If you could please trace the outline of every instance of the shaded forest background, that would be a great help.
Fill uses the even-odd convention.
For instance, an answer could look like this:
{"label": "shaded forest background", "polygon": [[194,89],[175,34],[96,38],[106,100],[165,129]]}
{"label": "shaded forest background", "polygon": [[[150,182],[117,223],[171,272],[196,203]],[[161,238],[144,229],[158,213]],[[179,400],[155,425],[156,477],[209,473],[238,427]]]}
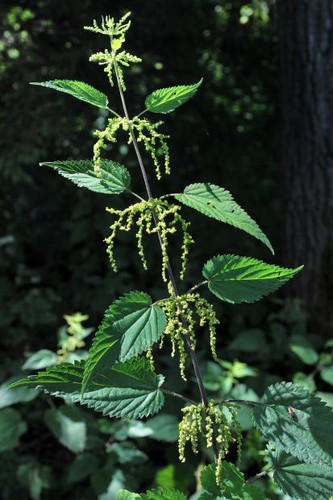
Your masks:
{"label": "shaded forest background", "polygon": [[[299,239],[290,221],[300,220],[305,226],[307,210],[291,214],[297,207],[290,199],[289,185],[297,186],[297,177],[289,169],[288,145],[284,132],[293,115],[287,112],[293,76],[281,75],[281,66],[286,64],[287,25],[281,22],[285,1],[278,5],[272,0],[233,1],[205,0],[96,2],[87,0],[63,2],[53,0],[1,1],[0,47],[0,204],[1,214],[0,301],[1,351],[0,382],[19,375],[26,356],[40,349],[57,350],[57,334],[64,324],[64,315],[79,312],[89,315],[87,326],[96,329],[109,303],[131,289],[146,290],[155,298],[163,297],[163,287],[154,274],[143,271],[130,236],[120,235],[116,252],[120,270],[118,274],[112,273],[103,242],[112,219],[105,211],[106,198],[75,187],[52,171],[37,165],[44,160],[92,158],[93,130],[102,127],[106,118],[103,111],[61,94],[32,86],[28,83],[56,79],[75,79],[84,81],[107,93],[113,108],[121,110],[117,92],[110,91],[107,79],[99,67],[88,62],[90,53],[104,49],[104,39],[83,30],[83,26],[108,13],[116,18],[132,10],[132,27],[128,36],[128,51],[142,57],[144,63],[131,67],[126,76],[128,105],[132,116],[142,110],[145,96],[156,88],[197,82],[203,76],[203,84],[195,98],[165,119],[164,132],[170,134],[172,175],[158,183],[151,174],[153,193],[180,192],[188,183],[208,181],[227,188],[270,238],[277,255],[273,257],[254,239],[185,210],[196,244],[192,251],[189,269],[183,287],[184,291],[200,280],[202,266],[213,254],[230,253],[253,256],[274,263],[295,267],[305,262],[308,250],[305,241],[293,251]],[[316,283],[312,274],[285,292],[259,304],[234,308],[216,304],[222,323],[218,348],[220,356],[234,367],[235,358],[256,370],[240,375],[225,366],[216,369],[205,362],[204,369],[209,390],[227,392],[221,381],[242,379],[245,392],[250,390],[260,395],[270,381],[282,379],[297,381],[325,393],[328,402],[333,373],[330,338],[332,322],[328,313],[331,284],[325,285],[325,272],[320,268],[320,288],[314,306],[309,298],[309,283]],[[28,429],[21,439],[9,452],[2,447],[8,499],[16,492],[36,499],[46,487],[43,498],[52,498],[55,477],[62,478],[66,467],[78,458],[59,444],[41,420],[50,403],[41,398],[21,404],[20,413]],[[103,493],[109,471],[106,458],[99,458],[105,469],[105,477],[97,479],[94,470],[72,483],[64,481],[61,499],[76,485],[78,498],[90,498]],[[108,156],[130,168],[136,191],[142,192],[143,187],[132,150],[120,141],[109,148]],[[35,492],[19,470],[39,470],[40,490]],[[168,463],[176,464],[176,447],[162,457],[156,467],[157,472]],[[253,457],[248,451],[243,468],[250,471],[260,459],[252,449]],[[148,252],[152,270],[159,264],[158,247],[152,245]],[[333,261],[329,235],[325,240],[325,263]],[[139,490],[157,480],[142,473],[142,484],[135,485]],[[150,457],[157,451],[157,445],[140,443]],[[174,366],[165,361],[165,368],[176,381]],[[38,440],[40,424],[45,426],[45,442]],[[208,339],[203,335],[201,358],[204,358]],[[299,111],[293,126],[305,121]],[[125,206],[126,201],[112,200],[113,206]],[[249,439],[258,439],[249,427]],[[313,311],[320,311],[320,321]]]}

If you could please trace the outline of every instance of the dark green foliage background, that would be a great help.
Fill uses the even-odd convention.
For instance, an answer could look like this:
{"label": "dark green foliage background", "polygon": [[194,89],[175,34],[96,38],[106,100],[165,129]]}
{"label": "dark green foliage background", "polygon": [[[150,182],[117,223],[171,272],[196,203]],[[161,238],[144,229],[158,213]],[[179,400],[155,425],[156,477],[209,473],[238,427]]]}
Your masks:
{"label": "dark green foliage background", "polygon": [[[268,235],[278,255],[281,244],[283,223],[281,183],[279,165],[279,138],[276,19],[273,1],[180,0],[173,2],[164,0],[111,2],[86,0],[63,2],[52,0],[2,1],[1,5],[0,62],[0,148],[0,181],[1,235],[0,279],[1,381],[18,372],[23,362],[23,353],[45,348],[56,350],[56,332],[64,322],[63,315],[79,311],[90,316],[89,326],[97,327],[107,306],[124,292],[135,289],[146,291],[155,299],[164,295],[163,287],[155,273],[143,272],[131,235],[119,235],[117,253],[120,272],[115,275],[110,268],[103,241],[112,219],[104,211],[105,204],[125,207],[126,197],[110,198],[77,188],[50,169],[38,166],[38,162],[92,157],[93,129],[104,126],[103,112],[67,95],[29,85],[32,80],[73,79],[85,81],[109,95],[110,106],[121,112],[120,102],[116,90],[110,91],[106,76],[98,66],[87,62],[92,51],[104,49],[105,40],[81,29],[95,18],[108,14],[117,17],[132,10],[132,27],[128,36],[128,51],[143,58],[142,65],[134,65],[126,75],[128,107],[132,115],[141,111],[147,94],[159,87],[195,83],[203,76],[203,84],[194,99],[165,118],[164,132],[171,134],[172,175],[159,183],[150,169],[153,193],[181,192],[186,184],[207,181],[227,188]],[[253,350],[227,348],[229,342],[250,328],[263,332],[271,331],[266,319],[269,313],[276,313],[281,305],[268,301],[258,305],[237,307],[216,305],[223,319],[219,334],[219,353],[223,359],[238,358],[262,370],[261,377],[247,381],[260,394],[269,382],[280,377],[291,378],[295,368],[302,372],[304,365],[291,354],[270,332],[264,340],[257,332],[258,346]],[[278,263],[258,241],[184,208],[184,214],[193,221],[192,232],[196,241],[183,291],[200,280],[202,265],[216,253],[239,253]],[[34,452],[40,462],[50,464],[59,479],[73,456],[51,437],[45,443],[38,441],[39,417],[48,405],[43,398],[23,405],[22,414],[30,419],[30,433],[22,447],[37,440]],[[110,158],[125,164],[131,173],[136,191],[143,193],[143,186],[132,151],[120,139],[107,153]],[[293,324],[301,324],[300,335],[306,335],[302,316],[290,319],[290,311],[277,317],[283,329],[282,341]],[[255,451],[257,436],[253,433],[248,439],[245,468],[251,469],[258,458]],[[22,450],[18,449],[6,455],[6,465],[12,478]],[[151,269],[159,265],[158,246],[148,240]],[[176,446],[170,446],[160,459],[161,464],[176,463]],[[140,445],[152,457],[160,450],[157,444],[141,440]],[[170,385],[178,379],[174,367],[166,360],[162,369],[170,374]],[[150,486],[154,478],[145,471],[142,476],[144,486]],[[202,333],[203,346],[209,344]],[[184,468],[176,470],[182,478]],[[220,376],[215,370],[210,379]],[[177,262],[177,250],[171,257]],[[105,478],[110,473],[105,465]],[[174,410],[173,402],[167,409]]]}

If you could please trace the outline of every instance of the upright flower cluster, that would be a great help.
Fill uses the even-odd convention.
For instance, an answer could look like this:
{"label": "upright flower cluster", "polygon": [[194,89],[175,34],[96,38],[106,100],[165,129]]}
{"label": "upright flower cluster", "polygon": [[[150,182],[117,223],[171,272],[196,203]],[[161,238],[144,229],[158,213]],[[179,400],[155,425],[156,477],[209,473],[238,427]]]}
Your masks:
{"label": "upright flower cluster", "polygon": [[230,444],[236,441],[238,454],[240,453],[241,447],[241,427],[237,420],[237,413],[234,405],[225,403],[222,405],[217,403],[212,399],[206,408],[203,403],[187,406],[181,410],[184,415],[182,420],[179,425],[179,439],[178,443],[179,457],[181,462],[186,462],[185,451],[185,446],[190,441],[193,453],[198,453],[198,443],[200,435],[205,438],[207,447],[211,448],[213,444],[213,435],[215,430],[216,436],[216,442],[218,446],[218,454],[216,472],[216,479],[218,484],[223,460],[229,450]]}
{"label": "upright flower cluster", "polygon": [[189,223],[184,220],[179,213],[181,207],[174,204],[170,205],[166,200],[153,199],[147,200],[143,200],[123,210],[119,210],[112,208],[108,208],[105,210],[118,217],[110,227],[111,231],[111,235],[105,240],[108,246],[107,251],[109,255],[112,267],[117,272],[117,267],[113,252],[115,236],[118,230],[129,232],[135,224],[137,229],[136,234],[138,252],[145,270],[148,267],[145,255],[143,243],[143,236],[144,232],[150,235],[159,232],[161,240],[162,262],[162,279],[167,282],[168,247],[169,239],[169,235],[176,232],[176,225],[179,224],[183,233],[182,253],[181,256],[182,263],[181,278],[183,278],[186,268],[188,249],[193,240],[188,231]]}
{"label": "upright flower cluster", "polygon": [[119,22],[115,23],[114,18],[108,16],[102,19],[100,27],[94,19],[93,26],[84,26],[85,29],[93,32],[109,36],[110,39],[111,51],[105,49],[104,52],[98,52],[92,55],[89,59],[92,62],[96,62],[100,65],[105,66],[104,70],[107,74],[112,87],[114,85],[113,78],[113,70],[116,66],[120,84],[123,90],[126,90],[123,74],[121,66],[128,66],[132,63],[142,62],[140,58],[129,53],[124,50],[119,52],[125,40],[125,34],[131,25],[131,21],[127,20],[131,13],[128,13],[121,18]]}
{"label": "upright flower cluster", "polygon": [[212,305],[205,299],[200,296],[199,293],[189,293],[181,296],[177,296],[170,290],[170,299],[162,301],[159,305],[165,312],[168,321],[161,340],[160,346],[162,346],[166,335],[170,338],[172,349],[171,355],[174,357],[177,349],[180,360],[180,369],[181,377],[186,381],[185,369],[185,365],[188,354],[185,345],[185,336],[189,334],[192,348],[195,349],[196,343],[194,313],[199,317],[199,325],[203,326],[207,324],[210,332],[210,344],[213,357],[217,361],[216,346],[216,326],[219,322]]}

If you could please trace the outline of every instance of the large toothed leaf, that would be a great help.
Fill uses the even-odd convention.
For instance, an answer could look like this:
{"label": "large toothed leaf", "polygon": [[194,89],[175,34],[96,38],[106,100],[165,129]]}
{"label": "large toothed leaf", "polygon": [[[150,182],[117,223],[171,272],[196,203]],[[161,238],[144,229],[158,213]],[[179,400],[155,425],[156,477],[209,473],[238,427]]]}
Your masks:
{"label": "large toothed leaf", "polygon": [[186,498],[184,494],[178,490],[176,490],[172,488],[163,488],[161,487],[159,488],[147,491],[146,493],[141,495],[141,499],[144,500],[186,500]]}
{"label": "large toothed leaf", "polygon": [[200,478],[202,486],[204,490],[199,497],[198,500],[231,500],[235,499],[254,500],[265,500],[265,497],[259,488],[255,485],[245,484],[244,475],[234,464],[224,461],[221,470],[219,480],[222,487],[219,487],[216,482],[216,467],[214,464],[203,467]]}
{"label": "large toothed leaf", "polygon": [[156,305],[153,304],[150,296],[142,292],[134,291],[126,294],[113,303],[106,312],[104,319],[95,337],[86,363],[83,384],[83,392],[88,387],[91,381],[98,377],[99,372],[104,370],[105,365],[111,367],[118,361],[124,361],[140,354],[160,339],[165,328],[166,324],[166,318],[162,309]]}
{"label": "large toothed leaf", "polygon": [[142,358],[134,358],[123,363],[119,363],[113,368],[106,368],[91,385],[90,390],[81,397],[81,387],[83,379],[84,361],[73,365],[66,363],[39,373],[26,379],[14,383],[11,387],[24,385],[39,389],[54,396],[67,397],[73,402],[78,402],[107,416],[121,418],[142,418],[154,414],[160,410],[164,402],[164,397],[160,387],[163,382],[164,378],[152,371],[149,362]]}
{"label": "large toothed leaf", "polygon": [[64,397],[79,394],[80,392],[83,376],[84,362],[82,361],[74,364],[66,363],[60,364],[40,372],[36,375],[32,375],[24,379],[19,380],[10,385],[9,389],[14,387],[25,386],[37,389],[40,389],[49,394],[60,397]]}
{"label": "large toothed leaf", "polygon": [[202,82],[202,78],[200,81],[195,84],[191,85],[185,85],[177,86],[166,88],[159,89],[155,91],[148,96],[145,101],[145,105],[148,110],[155,113],[168,113],[172,111],[186,102],[192,97],[193,97]]}
{"label": "large toothed leaf", "polygon": [[42,86],[45,87],[62,92],[67,93],[78,99],[86,102],[100,108],[106,109],[108,104],[108,99],[106,95],[88,84],[80,81],[70,80],[51,80],[53,81],[39,82],[31,82],[32,85]]}
{"label": "large toothed leaf", "polygon": [[259,260],[252,258],[233,255],[219,255],[209,260],[203,267],[203,275],[208,281],[208,287],[212,293],[222,300],[232,303],[251,302],[259,300],[260,298],[273,292],[290,279],[301,270],[303,266],[293,269],[283,268],[275,265],[267,264]]}
{"label": "large toothed leaf", "polygon": [[244,231],[253,236],[265,244],[271,251],[274,255],[274,251],[267,237],[256,223],[234,200],[230,192],[216,185],[205,183],[196,183],[186,187],[183,193],[176,194],[175,198],[182,203],[202,213],[207,216],[231,225]]}
{"label": "large toothed leaf", "polygon": [[292,499],[297,500],[311,499],[322,500],[330,498],[333,491],[333,469],[314,464],[305,463],[293,456],[287,454],[281,449],[275,449],[269,448],[267,451],[267,457],[273,468],[273,479],[285,494],[289,495]]}
{"label": "large toothed leaf", "polygon": [[304,387],[285,382],[281,382],[271,386],[267,389],[262,399],[264,405],[256,407],[253,412],[255,425],[260,431],[264,439],[268,440],[270,445],[277,448],[283,448],[285,452],[293,455],[303,462],[330,467],[333,467],[333,410],[317,397]]}
{"label": "large toothed leaf", "polygon": [[100,174],[98,177],[94,171],[93,161],[89,160],[73,160],[49,162],[44,162],[39,165],[51,167],[64,177],[70,180],[79,187],[83,187],[98,193],[109,194],[118,194],[123,192],[130,184],[131,179],[128,170],[122,165],[113,161],[103,159],[99,168]]}

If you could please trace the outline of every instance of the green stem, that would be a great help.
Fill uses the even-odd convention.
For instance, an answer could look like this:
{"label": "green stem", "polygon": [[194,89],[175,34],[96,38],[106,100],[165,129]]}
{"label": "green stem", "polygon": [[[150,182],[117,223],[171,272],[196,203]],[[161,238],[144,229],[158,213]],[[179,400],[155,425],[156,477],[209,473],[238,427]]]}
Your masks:
{"label": "green stem", "polygon": [[252,401],[248,400],[230,399],[225,399],[227,400],[222,400],[218,403],[231,403],[248,405],[253,406],[271,406],[270,404],[259,402]]}
{"label": "green stem", "polygon": [[[149,199],[153,198],[151,188],[138,145],[136,138],[130,119],[123,91],[120,83],[116,60],[114,66],[117,83],[121,101],[126,120],[128,120],[128,126],[134,148],[140,168],[144,182],[147,194]],[[200,394],[201,400],[206,408],[208,405],[208,400],[197,358],[191,342],[190,335],[186,333],[185,338],[188,351],[190,355],[196,378]],[[173,271],[169,259],[166,264],[169,278],[174,292],[176,296],[179,296],[178,289]],[[218,448],[215,435],[213,437],[213,449],[215,462],[217,461],[218,453]],[[163,247],[161,235],[158,230],[157,233],[161,249]],[[182,321],[185,332],[189,330],[183,317]],[[156,227],[157,225],[156,214],[153,211],[153,216]]]}
{"label": "green stem", "polygon": [[119,118],[121,118],[121,116],[113,110],[111,108],[107,107],[106,109],[114,115]]}
{"label": "green stem", "polygon": [[181,399],[186,402],[191,403],[191,405],[199,406],[198,405],[198,403],[193,400],[189,399],[190,398],[185,397],[180,394],[173,391],[170,391],[166,389],[161,388],[161,391],[164,393],[177,398]]}
{"label": "green stem", "polygon": [[139,195],[128,188],[126,188],[125,191],[131,194],[135,197],[141,201],[147,201]]}
{"label": "green stem", "polygon": [[265,471],[263,471],[259,473],[245,481],[246,484],[249,484],[255,482],[256,480],[266,476],[271,472],[272,472],[277,469],[275,468],[277,467],[273,467]]}
{"label": "green stem", "polygon": [[190,289],[189,289],[187,293],[191,293],[193,292],[200,287],[207,284],[208,282],[208,280],[206,280],[204,281],[199,283],[195,285]]}

